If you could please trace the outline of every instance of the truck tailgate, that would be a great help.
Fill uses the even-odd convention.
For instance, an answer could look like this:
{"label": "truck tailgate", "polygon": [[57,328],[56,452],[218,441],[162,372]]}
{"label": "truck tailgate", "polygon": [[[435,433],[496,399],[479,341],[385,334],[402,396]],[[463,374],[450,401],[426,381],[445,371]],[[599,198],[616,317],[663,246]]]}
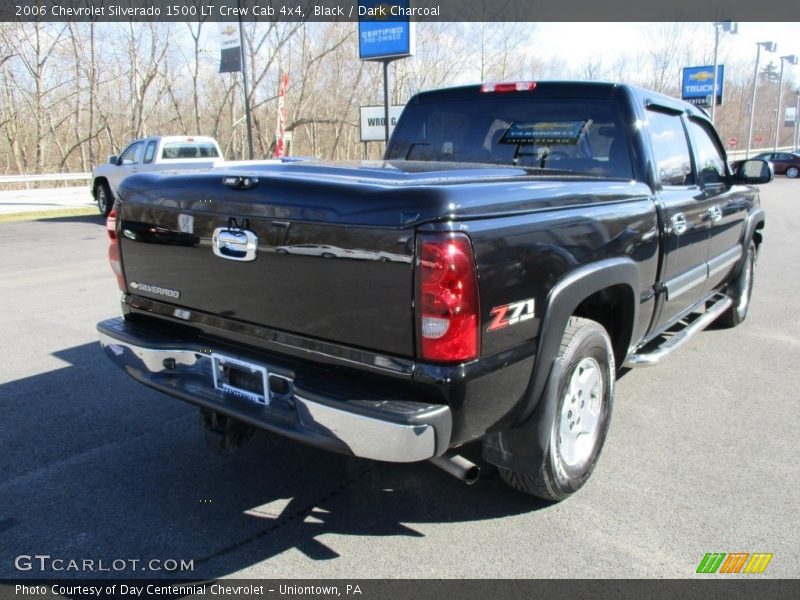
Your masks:
{"label": "truck tailgate", "polygon": [[[313,190],[292,182],[270,181],[264,177],[256,189],[233,190],[223,185],[221,173],[161,178],[159,188],[136,186],[136,180],[126,179],[119,208],[119,235],[123,266],[129,293],[171,304],[178,308],[208,313],[230,319],[399,356],[413,356],[413,227],[388,227],[388,223],[356,226],[342,216],[313,206]],[[236,237],[244,239],[248,232],[256,237],[254,254],[246,261],[236,245]],[[328,204],[345,191],[329,189]]]}

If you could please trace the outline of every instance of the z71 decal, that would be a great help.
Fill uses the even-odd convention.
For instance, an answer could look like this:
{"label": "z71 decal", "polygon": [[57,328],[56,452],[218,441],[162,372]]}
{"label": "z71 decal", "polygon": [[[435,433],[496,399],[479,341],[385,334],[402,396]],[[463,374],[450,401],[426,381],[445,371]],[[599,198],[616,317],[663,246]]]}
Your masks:
{"label": "z71 decal", "polygon": [[507,327],[534,318],[534,298],[492,308],[491,313],[494,317],[492,322],[487,329],[487,331],[493,331]]}

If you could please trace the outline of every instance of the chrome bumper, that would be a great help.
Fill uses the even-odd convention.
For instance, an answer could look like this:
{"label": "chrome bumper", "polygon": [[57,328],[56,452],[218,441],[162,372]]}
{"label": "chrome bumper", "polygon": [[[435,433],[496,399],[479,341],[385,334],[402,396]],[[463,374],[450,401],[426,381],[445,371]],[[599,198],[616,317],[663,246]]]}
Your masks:
{"label": "chrome bumper", "polygon": [[291,366],[271,364],[261,358],[247,357],[247,361],[267,367],[270,378],[283,379],[285,393],[275,396],[264,406],[214,387],[212,352],[217,351],[192,340],[180,341],[118,318],[102,322],[97,325],[101,344],[109,358],[136,380],[148,386],[206,409],[225,414],[259,428],[274,432],[311,445],[360,457],[389,462],[412,462],[426,460],[444,453],[449,445],[452,426],[451,410],[446,405],[430,405],[380,398],[361,397],[355,390],[345,399],[335,399],[304,388],[302,380],[296,378]]}

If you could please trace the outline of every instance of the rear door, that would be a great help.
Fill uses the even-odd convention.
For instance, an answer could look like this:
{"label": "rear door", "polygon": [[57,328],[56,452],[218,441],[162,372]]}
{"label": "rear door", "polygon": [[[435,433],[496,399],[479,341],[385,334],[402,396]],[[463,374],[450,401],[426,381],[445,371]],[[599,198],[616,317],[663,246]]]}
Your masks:
{"label": "rear door", "polygon": [[746,218],[752,203],[751,193],[745,186],[733,186],[727,174],[726,164],[720,141],[709,123],[701,119],[689,118],[688,124],[697,171],[697,178],[707,202],[709,203],[706,216],[710,231],[708,255],[708,278],[703,287],[704,294],[709,292],[722,282],[742,256],[743,251],[741,240]]}
{"label": "rear door", "polygon": [[158,144],[158,139],[145,140],[145,145],[141,164],[139,168],[139,172],[151,171],[155,169],[155,163]]}
{"label": "rear door", "polygon": [[648,125],[655,159],[659,190],[658,194],[665,222],[663,263],[661,280],[664,296],[655,327],[667,324],[699,302],[704,292],[707,275],[707,259],[710,231],[708,212],[712,203],[701,186],[697,185],[683,114],[673,110],[650,106],[647,110]]}

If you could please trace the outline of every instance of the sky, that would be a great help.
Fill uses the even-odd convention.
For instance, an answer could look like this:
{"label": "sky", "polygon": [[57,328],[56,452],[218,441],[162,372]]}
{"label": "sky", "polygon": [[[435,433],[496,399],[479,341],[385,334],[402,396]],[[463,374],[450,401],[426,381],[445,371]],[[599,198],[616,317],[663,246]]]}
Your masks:
{"label": "sky", "polygon": [[[580,64],[589,59],[601,58],[604,63],[611,63],[616,58],[630,51],[631,47],[643,47],[647,42],[643,34],[642,23],[536,23],[536,38],[537,52],[547,56],[557,57],[569,64]],[[725,40],[720,44],[721,58],[733,60],[749,60],[755,63],[757,42],[772,41],[777,43],[777,51],[773,54],[761,52],[761,64],[766,64],[770,60],[780,65],[780,56],[792,54],[800,55],[800,23],[763,23],[745,22],[739,24],[738,35],[724,34]],[[714,26],[709,22],[704,28],[707,36],[697,42],[705,47],[713,48],[714,38]]]}

